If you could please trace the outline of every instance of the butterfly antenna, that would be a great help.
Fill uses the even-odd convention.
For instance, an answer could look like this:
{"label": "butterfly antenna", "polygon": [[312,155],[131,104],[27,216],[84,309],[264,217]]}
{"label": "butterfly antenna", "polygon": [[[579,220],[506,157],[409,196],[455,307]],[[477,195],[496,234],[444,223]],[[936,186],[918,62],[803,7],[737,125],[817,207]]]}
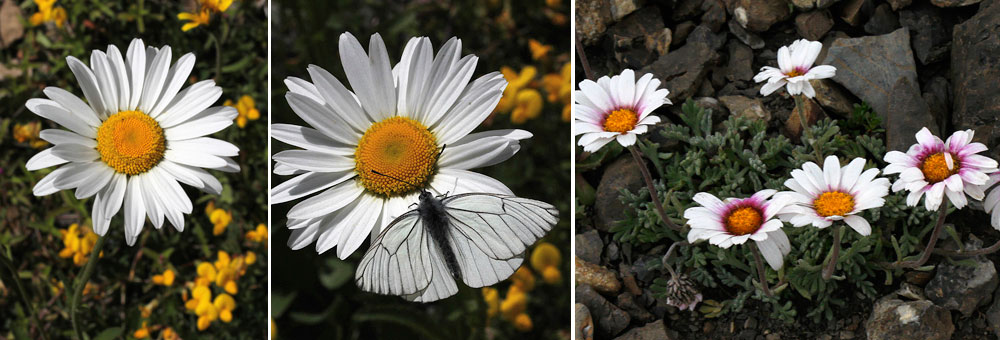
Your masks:
{"label": "butterfly antenna", "polygon": [[[390,175],[379,172],[375,170],[371,170],[372,173],[390,178],[409,185],[413,187],[423,191],[424,189],[412,183]],[[433,187],[429,188],[440,196],[440,193],[436,191]]]}

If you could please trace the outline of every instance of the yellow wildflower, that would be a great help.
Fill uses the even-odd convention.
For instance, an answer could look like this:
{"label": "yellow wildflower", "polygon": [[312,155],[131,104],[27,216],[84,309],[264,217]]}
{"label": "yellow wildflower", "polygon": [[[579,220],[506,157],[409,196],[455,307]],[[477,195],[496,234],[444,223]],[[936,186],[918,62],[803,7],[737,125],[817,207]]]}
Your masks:
{"label": "yellow wildflower", "polygon": [[147,321],[143,321],[141,327],[133,333],[133,337],[137,339],[142,339],[151,337],[150,336],[150,330],[147,325]]}
{"label": "yellow wildflower", "polygon": [[521,291],[526,292],[533,290],[535,283],[535,278],[532,272],[526,266],[522,266],[511,276],[512,286],[520,289]]}
{"label": "yellow wildflower", "polygon": [[[215,284],[231,294],[236,294],[238,291],[237,281],[241,276],[245,274],[246,268],[246,264],[244,256],[238,256],[231,258],[227,252],[219,250],[218,254],[218,258],[214,265],[218,273],[215,278]],[[254,262],[257,256],[254,254]]]}
{"label": "yellow wildflower", "polygon": [[232,4],[233,0],[199,0],[200,5],[204,9],[219,13],[226,11],[229,7]]}
{"label": "yellow wildflower", "polygon": [[179,340],[180,338],[178,334],[171,327],[167,327],[162,330],[160,334],[160,338],[163,340]]}
{"label": "yellow wildflower", "polygon": [[260,113],[256,108],[254,99],[248,95],[243,95],[234,106],[232,100],[226,100],[224,104],[226,106],[231,106],[236,108],[238,112],[238,115],[236,119],[236,123],[240,128],[244,128],[248,121],[256,120],[260,118]]}
{"label": "yellow wildflower", "polygon": [[203,262],[198,265],[196,269],[198,276],[195,281],[195,284],[199,286],[207,286],[216,280],[217,272],[214,266],[210,263],[206,262]]}
{"label": "yellow wildflower", "polygon": [[210,202],[206,204],[205,210],[205,214],[210,216],[216,209],[214,201],[208,201]]}
{"label": "yellow wildflower", "polygon": [[210,220],[213,224],[213,235],[217,236],[222,234],[226,229],[232,219],[232,215],[228,212],[223,209],[215,209],[210,215]]}
{"label": "yellow wildflower", "polygon": [[534,39],[529,39],[529,49],[534,60],[540,60],[545,58],[553,47],[550,45],[546,45]]}
{"label": "yellow wildflower", "polygon": [[525,66],[519,73],[515,72],[511,67],[503,66],[501,71],[508,83],[507,87],[503,91],[502,96],[494,112],[510,112],[516,106],[517,100],[517,95],[520,90],[530,84],[537,74],[537,69],[533,66]]}
{"label": "yellow wildflower", "polygon": [[487,311],[487,317],[491,318],[498,314],[500,310],[499,301],[499,293],[495,288],[489,287],[482,288],[482,293],[484,300],[488,306]]}
{"label": "yellow wildflower", "polygon": [[[68,229],[59,230],[63,240],[64,247],[58,255],[62,258],[73,258],[74,265],[83,266],[88,260],[91,252],[96,243],[98,236],[87,227],[80,228],[78,224],[72,224]],[[98,255],[103,257],[103,251]]]}
{"label": "yellow wildflower", "polygon": [[517,99],[516,106],[511,113],[511,121],[516,124],[524,124],[527,120],[535,118],[541,113],[543,104],[541,95],[537,90],[528,88],[521,91],[517,94]]}
{"label": "yellow wildflower", "polygon": [[28,143],[30,147],[38,149],[46,146],[49,144],[44,140],[40,139],[39,134],[40,136],[41,124],[37,121],[36,121],[25,124],[15,124],[13,131],[13,138],[19,143]]}
{"label": "yellow wildflower", "polygon": [[219,319],[227,323],[232,320],[232,312],[236,307],[234,299],[230,295],[226,294],[221,294],[214,299],[213,305],[218,311],[219,315]]}
{"label": "yellow wildflower", "polygon": [[551,7],[552,8],[556,8],[561,5],[562,0],[545,0],[547,6]]}
{"label": "yellow wildflower", "polygon": [[506,298],[500,303],[500,312],[504,319],[509,321],[513,321],[517,315],[522,313],[525,311],[527,304],[527,294],[516,286],[511,286],[508,290]]}
{"label": "yellow wildflower", "polygon": [[199,285],[195,284],[191,289],[191,298],[185,302],[185,308],[191,311],[196,311],[202,300],[211,300],[211,290],[205,285]]}
{"label": "yellow wildflower", "polygon": [[245,238],[253,242],[260,243],[264,243],[266,246],[267,234],[267,226],[262,223],[257,226],[255,230],[248,231],[245,236]]}
{"label": "yellow wildflower", "polygon": [[277,326],[273,318],[270,320],[271,324],[271,339],[273,339],[277,338],[278,330],[277,331]]}
{"label": "yellow wildflower", "polygon": [[153,283],[158,285],[171,286],[175,278],[175,272],[171,269],[168,268],[161,274],[154,275],[152,279]]}
{"label": "yellow wildflower", "polygon": [[247,252],[247,254],[245,254],[245,258],[244,262],[248,265],[253,265],[256,261],[257,257],[256,253],[252,252]]}
{"label": "yellow wildflower", "polygon": [[182,31],[188,31],[202,25],[208,25],[210,21],[210,16],[209,11],[204,9],[196,12],[183,12],[178,14],[177,17],[179,20],[183,20],[188,21],[181,27]]}
{"label": "yellow wildflower", "polygon": [[567,122],[570,120],[571,108],[571,95],[572,91],[571,74],[571,67],[570,63],[566,63],[558,74],[554,73],[545,75],[542,79],[542,86],[545,90],[547,94],[547,101],[554,103],[558,102],[563,105],[562,120]]}
{"label": "yellow wildflower", "polygon": [[153,309],[158,305],[158,301],[156,300],[152,300],[151,302],[145,305],[141,305],[138,307],[140,311],[140,315],[144,318],[149,318],[152,314]]}
{"label": "yellow wildflower", "polygon": [[527,332],[532,330],[533,326],[532,321],[529,316],[525,313],[520,313],[514,318],[513,323],[515,329],[522,332]]}
{"label": "yellow wildflower", "polygon": [[67,14],[64,8],[60,7],[54,7],[56,0],[33,0],[40,10],[33,14],[29,19],[29,21],[34,27],[48,22],[54,23],[57,27],[62,28],[67,19]]}
{"label": "yellow wildflower", "polygon": [[558,267],[561,262],[561,255],[558,248],[547,242],[541,242],[536,246],[532,252],[530,260],[531,265],[537,272],[541,273],[544,281],[550,284],[558,284],[561,280],[561,274]]}

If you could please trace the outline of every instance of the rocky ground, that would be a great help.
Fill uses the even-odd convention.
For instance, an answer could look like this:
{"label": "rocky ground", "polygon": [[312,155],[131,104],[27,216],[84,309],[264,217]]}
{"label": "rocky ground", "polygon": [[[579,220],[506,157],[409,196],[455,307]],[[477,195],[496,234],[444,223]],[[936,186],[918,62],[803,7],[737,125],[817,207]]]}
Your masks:
{"label": "rocky ground", "polygon": [[[751,78],[762,65],[776,66],[776,49],[801,37],[824,42],[818,63],[837,66],[835,78],[813,82],[818,96],[809,103],[808,122],[823,118],[846,119],[856,103],[866,102],[882,119],[888,150],[905,150],[913,141],[914,132],[925,126],[938,133],[971,128],[976,130],[975,139],[990,147],[989,156],[1000,155],[1000,0],[710,0],[704,1],[576,0],[577,38],[595,75],[601,76],[629,68],[656,75],[671,92],[669,98],[676,104],[693,97],[700,105],[712,107],[720,118],[731,114],[766,120],[773,130],[797,139],[800,123],[792,113],[793,101],[782,91],[764,98]],[[577,221],[576,247],[578,260],[577,327],[590,330],[596,339],[655,339],[724,338],[747,339],[996,339],[1000,334],[1000,302],[995,265],[1000,259],[996,254],[980,259],[976,269],[948,264],[935,257],[935,272],[910,274],[879,290],[885,297],[876,301],[851,300],[835,323],[818,325],[807,322],[790,325],[769,318],[750,301],[743,313],[707,320],[697,313],[681,312],[653,298],[647,287],[657,274],[633,267],[636,258],[660,256],[665,250],[660,247],[638,251],[612,241],[607,228],[622,216],[617,190],[627,187],[634,192],[644,185],[632,159],[622,159],[578,176],[597,188],[597,203]],[[970,221],[964,227],[988,245],[1000,238],[1000,233],[989,226],[982,212],[963,212],[948,221]],[[676,123],[677,105],[659,110],[661,116]],[[577,80],[586,77],[578,58]]]}

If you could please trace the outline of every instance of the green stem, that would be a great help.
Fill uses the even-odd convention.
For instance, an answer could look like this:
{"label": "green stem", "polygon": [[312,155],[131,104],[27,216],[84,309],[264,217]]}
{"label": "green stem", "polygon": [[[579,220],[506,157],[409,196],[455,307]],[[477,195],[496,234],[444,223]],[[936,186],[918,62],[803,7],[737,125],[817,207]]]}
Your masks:
{"label": "green stem", "polygon": [[[804,95],[795,95],[793,97],[795,101],[795,107],[794,112],[798,115],[800,122],[801,127],[800,140],[804,142],[807,140],[806,136],[808,127],[808,123],[803,113],[805,106],[805,99]],[[823,158],[821,153],[820,146],[813,143],[816,141],[808,141],[813,147],[817,163],[822,163]]]}
{"label": "green stem", "polygon": [[18,276],[18,272],[7,255],[6,249],[3,254],[0,254],[0,261],[8,270],[11,273],[15,288],[29,312],[32,319],[36,322],[36,326],[38,329],[38,334],[41,334],[42,339],[47,339],[47,334],[42,329],[42,323],[21,282]]}
{"label": "green stem", "polygon": [[662,202],[660,200],[651,176],[640,154],[635,145],[627,147],[636,162],[639,169],[642,174],[656,211],[663,223],[668,227],[678,232],[683,231],[683,228],[672,222],[667,216],[663,208]]}
{"label": "green stem", "polygon": [[931,237],[918,260],[912,261],[899,261],[889,264],[883,264],[883,267],[888,269],[911,268],[918,268],[927,262],[934,251],[934,248],[939,237],[947,214],[947,210],[949,202],[947,199],[943,199],[939,211],[937,222],[932,232]]}
{"label": "green stem", "polygon": [[78,340],[84,340],[86,339],[77,319],[78,309],[84,288],[90,277],[93,273],[95,266],[98,261],[102,246],[105,240],[105,236],[99,236],[90,254],[88,261],[77,278],[74,287],[74,291],[71,303],[71,308],[70,312],[72,325]]}
{"label": "green stem", "polygon": [[758,247],[755,241],[754,244],[750,247],[755,261],[761,287],[766,295],[769,297],[773,297],[773,295],[769,288],[766,277],[766,273],[761,256],[759,252]]}
{"label": "green stem", "polygon": [[833,273],[839,256],[841,239],[841,227],[839,224],[835,224],[832,228],[832,231],[834,235],[834,242],[831,249],[832,254],[827,264],[822,273],[823,280],[829,280]]}

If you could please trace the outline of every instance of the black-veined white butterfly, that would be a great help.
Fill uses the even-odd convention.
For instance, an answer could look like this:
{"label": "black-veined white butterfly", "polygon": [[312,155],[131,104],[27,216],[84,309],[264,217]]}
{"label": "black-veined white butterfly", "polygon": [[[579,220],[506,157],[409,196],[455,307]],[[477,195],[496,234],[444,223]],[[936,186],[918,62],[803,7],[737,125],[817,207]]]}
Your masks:
{"label": "black-veined white butterfly", "polygon": [[363,290],[374,293],[401,296],[408,300],[420,302],[431,302],[452,296],[458,291],[456,277],[472,288],[490,286],[511,276],[522,263],[526,249],[547,233],[558,220],[558,211],[548,203],[509,195],[486,193],[471,193],[435,196],[422,189],[417,208],[400,215],[374,240],[362,259],[356,272],[356,283]]}

